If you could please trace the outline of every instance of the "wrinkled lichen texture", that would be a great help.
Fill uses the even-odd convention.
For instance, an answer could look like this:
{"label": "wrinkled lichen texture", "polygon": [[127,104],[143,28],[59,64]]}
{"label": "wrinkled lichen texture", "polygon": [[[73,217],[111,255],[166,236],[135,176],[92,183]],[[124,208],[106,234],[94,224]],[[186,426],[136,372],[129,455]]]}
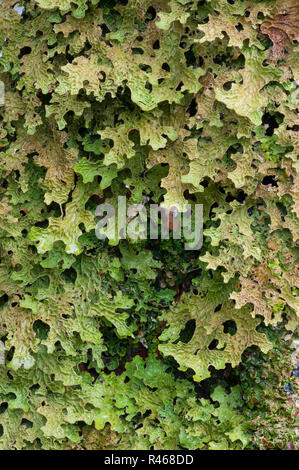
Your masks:
{"label": "wrinkled lichen texture", "polygon": [[[295,394],[295,381],[286,372],[292,352],[282,345],[296,331],[296,244],[298,237],[298,179],[296,174],[298,146],[298,3],[294,0],[121,0],[4,0],[0,2],[0,78],[5,87],[5,103],[0,108],[0,240],[0,339],[6,355],[0,366],[0,446],[4,449],[198,449],[293,448],[294,411],[288,394]],[[114,204],[124,195],[129,203],[156,203],[181,210],[186,203],[204,205],[204,243],[199,251],[184,251],[184,240],[116,240],[108,229],[109,242],[96,239],[96,207],[102,200]],[[283,380],[290,382],[287,394]]]}

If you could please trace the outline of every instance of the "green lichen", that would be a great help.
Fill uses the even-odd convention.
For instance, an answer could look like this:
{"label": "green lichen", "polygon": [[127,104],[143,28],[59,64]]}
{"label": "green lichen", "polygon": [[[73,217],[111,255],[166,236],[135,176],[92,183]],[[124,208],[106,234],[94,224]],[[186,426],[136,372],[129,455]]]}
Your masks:
{"label": "green lichen", "polygon": [[[295,447],[295,411],[296,379],[291,374],[295,333],[298,324],[297,277],[296,271],[298,234],[297,119],[298,4],[293,0],[234,1],[92,0],[6,0],[0,3],[0,312],[0,449],[286,449]],[[109,241],[96,238],[96,208],[101,200],[116,205],[119,196],[125,196],[128,202],[182,209],[186,203],[203,205],[204,238],[201,250],[185,251],[184,240],[175,239],[171,231],[169,240],[119,240],[110,230]]]}

